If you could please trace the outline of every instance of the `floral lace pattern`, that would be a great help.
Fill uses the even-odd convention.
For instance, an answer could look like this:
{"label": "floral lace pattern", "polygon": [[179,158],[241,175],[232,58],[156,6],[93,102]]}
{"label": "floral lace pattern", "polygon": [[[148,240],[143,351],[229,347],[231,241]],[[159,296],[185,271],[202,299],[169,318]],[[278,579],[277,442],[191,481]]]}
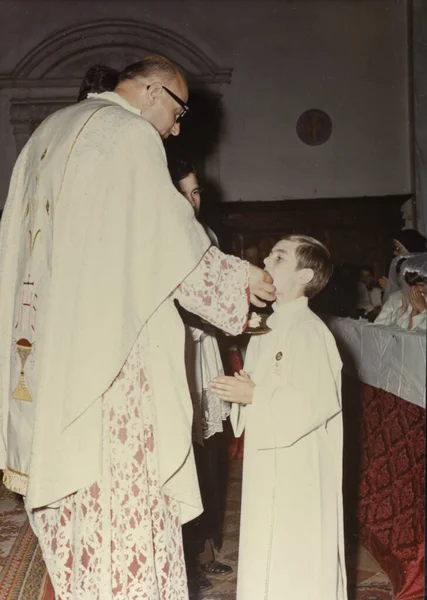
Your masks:
{"label": "floral lace pattern", "polygon": [[175,297],[184,308],[195,313],[228,334],[235,336],[242,332],[246,323],[249,304],[249,264],[236,257],[223,254],[217,247],[211,246],[204,256],[198,267],[184,280],[175,293]]}
{"label": "floral lace pattern", "polygon": [[[156,432],[150,385],[145,373],[149,357],[144,355],[146,346],[144,329],[124,366],[103,399],[103,479],[65,498],[58,508],[45,508],[28,512],[32,526],[39,540],[56,595],[57,600],[188,600],[188,595],[183,551],[179,504],[166,496],[160,490],[156,451]],[[248,306],[248,270],[246,264],[213,250],[208,251],[199,266],[181,286],[176,295],[191,310],[231,333],[238,332],[245,325]]]}
{"label": "floral lace pattern", "polygon": [[[225,255],[215,246],[211,246],[204,257],[201,270],[205,286],[200,289],[199,268],[185,280],[177,290],[175,297],[184,308],[197,314],[231,335],[237,335],[241,333],[246,323],[249,303],[249,271],[248,264],[233,256]],[[208,387],[211,379],[220,374],[224,374],[214,328],[206,327],[204,331],[190,326],[189,331],[193,333],[187,337],[194,337],[195,355],[190,358],[195,365],[188,374],[194,383],[190,386],[194,411],[193,440],[203,446],[203,440],[223,431],[223,422],[229,416],[231,409],[230,404],[221,401]],[[212,288],[215,293],[212,298]]]}

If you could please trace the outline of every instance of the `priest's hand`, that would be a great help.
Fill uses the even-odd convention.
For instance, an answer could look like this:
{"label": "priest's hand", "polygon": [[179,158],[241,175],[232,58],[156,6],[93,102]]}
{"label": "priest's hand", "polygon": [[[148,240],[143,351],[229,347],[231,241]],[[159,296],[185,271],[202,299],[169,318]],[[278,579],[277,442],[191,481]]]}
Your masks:
{"label": "priest's hand", "polygon": [[275,293],[275,289],[271,275],[265,271],[252,265],[249,265],[249,276],[250,296],[250,300],[253,305],[257,307],[266,307],[266,301],[274,301],[276,298]]}
{"label": "priest's hand", "polygon": [[221,400],[246,405],[252,403],[253,390],[255,385],[248,375],[242,370],[238,373],[235,373],[234,377],[230,376],[218,376],[210,382],[210,388]]}

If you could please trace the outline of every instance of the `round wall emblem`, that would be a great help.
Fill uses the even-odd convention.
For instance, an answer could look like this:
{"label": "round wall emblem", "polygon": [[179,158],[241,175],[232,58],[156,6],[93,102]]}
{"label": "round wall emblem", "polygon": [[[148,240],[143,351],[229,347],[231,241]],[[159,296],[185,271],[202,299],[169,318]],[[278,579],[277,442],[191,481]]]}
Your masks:
{"label": "round wall emblem", "polygon": [[296,131],[299,138],[305,144],[312,146],[317,146],[325,143],[331,137],[332,131],[332,122],[328,114],[319,109],[310,109],[301,114],[297,122]]}

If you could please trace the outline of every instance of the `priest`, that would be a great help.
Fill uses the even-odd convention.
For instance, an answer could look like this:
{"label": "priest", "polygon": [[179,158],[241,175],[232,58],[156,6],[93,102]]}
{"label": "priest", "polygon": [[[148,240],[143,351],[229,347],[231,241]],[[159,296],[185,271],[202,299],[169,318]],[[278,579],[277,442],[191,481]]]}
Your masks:
{"label": "priest", "polygon": [[23,495],[30,521],[39,540],[56,595],[63,600],[148,598],[178,600],[188,598],[180,526],[202,511],[191,445],[192,410],[184,368],[184,329],[173,299],[233,336],[245,327],[249,299],[258,306],[275,297],[271,279],[246,263],[213,248],[190,207],[171,184],[161,138],[179,134],[182,119],[188,111],[188,87],[180,70],[165,57],[151,56],[123,70],[115,92],[105,92],[51,115],[34,133],[20,155],[14,169],[0,231],[0,462],[6,487]]}

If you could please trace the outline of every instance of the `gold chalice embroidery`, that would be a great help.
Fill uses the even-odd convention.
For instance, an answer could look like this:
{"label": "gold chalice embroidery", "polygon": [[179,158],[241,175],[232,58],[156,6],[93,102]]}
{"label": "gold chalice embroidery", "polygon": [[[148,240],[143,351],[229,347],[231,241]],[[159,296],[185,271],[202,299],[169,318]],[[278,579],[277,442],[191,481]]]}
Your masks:
{"label": "gold chalice embroidery", "polygon": [[22,338],[16,342],[17,352],[20,358],[21,362],[21,371],[19,381],[12,395],[14,399],[32,402],[32,398],[26,384],[24,370],[26,361],[28,357],[32,350],[32,345],[26,338]]}

